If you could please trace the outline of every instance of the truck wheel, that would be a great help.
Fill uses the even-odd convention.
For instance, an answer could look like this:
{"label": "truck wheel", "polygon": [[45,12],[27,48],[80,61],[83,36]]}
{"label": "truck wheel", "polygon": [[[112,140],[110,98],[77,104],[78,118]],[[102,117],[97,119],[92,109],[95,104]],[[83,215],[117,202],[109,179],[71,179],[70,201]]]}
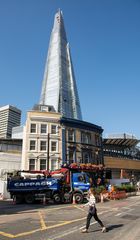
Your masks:
{"label": "truck wheel", "polygon": [[33,203],[35,199],[33,194],[29,194],[25,195],[25,202],[28,204],[32,204]]}
{"label": "truck wheel", "polygon": [[59,194],[54,194],[53,198],[54,202],[58,204],[61,203],[61,198]]}
{"label": "truck wheel", "polygon": [[80,193],[76,193],[74,194],[75,200],[75,201],[77,204],[81,204],[83,201],[83,195]]}

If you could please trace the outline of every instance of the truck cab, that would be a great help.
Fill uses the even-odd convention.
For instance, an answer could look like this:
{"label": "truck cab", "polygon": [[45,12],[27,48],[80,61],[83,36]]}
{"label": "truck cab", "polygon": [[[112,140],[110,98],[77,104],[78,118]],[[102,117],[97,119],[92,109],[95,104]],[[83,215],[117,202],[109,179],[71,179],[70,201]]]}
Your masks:
{"label": "truck cab", "polygon": [[55,176],[53,174],[57,174],[58,172],[62,174],[63,173],[65,177],[64,197],[65,200],[65,196],[66,195],[68,199],[68,192],[65,194],[65,189],[69,186],[69,202],[70,200],[70,199],[74,198],[76,203],[82,203],[86,197],[89,189],[91,186],[96,187],[97,185],[97,180],[99,176],[103,176],[103,166],[99,166],[91,164],[75,164],[75,163],[63,168],[63,166],[60,170],[52,172],[52,177],[53,176]]}

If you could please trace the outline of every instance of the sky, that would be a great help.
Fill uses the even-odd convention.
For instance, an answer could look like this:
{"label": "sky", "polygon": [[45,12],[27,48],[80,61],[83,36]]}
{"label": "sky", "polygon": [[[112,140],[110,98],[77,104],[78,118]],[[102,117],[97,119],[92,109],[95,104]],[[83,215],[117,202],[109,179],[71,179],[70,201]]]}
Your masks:
{"label": "sky", "polygon": [[22,124],[25,124],[26,116],[27,111],[31,110],[34,105],[39,102],[44,71],[51,31],[53,26],[54,16],[58,8],[62,9],[67,37],[70,44],[71,53],[81,106],[83,118],[86,121],[100,126],[104,129],[103,136],[106,137],[110,134],[118,134],[125,133],[133,135],[140,139],[140,0],[11,0],[0,0],[0,106],[8,105],[13,105],[22,110]]}

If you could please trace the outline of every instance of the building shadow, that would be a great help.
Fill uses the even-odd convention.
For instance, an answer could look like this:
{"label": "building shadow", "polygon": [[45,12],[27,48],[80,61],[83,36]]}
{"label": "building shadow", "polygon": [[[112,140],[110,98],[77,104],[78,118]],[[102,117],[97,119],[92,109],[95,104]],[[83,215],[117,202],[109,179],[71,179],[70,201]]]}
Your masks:
{"label": "building shadow", "polygon": [[41,209],[45,209],[48,206],[52,206],[55,204],[51,203],[48,203],[44,204],[41,202],[36,202],[32,204],[20,203],[22,204],[13,204],[13,201],[12,200],[8,201],[3,201],[5,200],[1,201],[0,202],[0,215],[5,215],[18,214],[25,211],[26,213],[29,212],[27,213],[33,212],[37,212]]}

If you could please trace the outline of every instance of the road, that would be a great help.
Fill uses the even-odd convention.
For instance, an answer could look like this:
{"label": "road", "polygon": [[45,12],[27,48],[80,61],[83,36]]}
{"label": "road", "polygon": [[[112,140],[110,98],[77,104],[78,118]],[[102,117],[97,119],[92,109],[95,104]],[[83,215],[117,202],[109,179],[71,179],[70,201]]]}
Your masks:
{"label": "road", "polygon": [[53,205],[42,205],[38,204],[30,205],[13,205],[12,202],[4,201],[0,201],[0,240],[7,240],[11,239],[20,240],[84,240],[98,240],[102,238],[105,240],[140,240],[140,196],[136,196],[121,200],[112,200],[108,202],[102,203],[97,203],[98,214],[101,219],[107,227],[107,233],[101,233],[101,228],[98,223],[91,219],[91,225],[88,233],[81,233],[81,231],[85,226],[87,212],[87,208],[80,208],[80,205],[73,204]]}

